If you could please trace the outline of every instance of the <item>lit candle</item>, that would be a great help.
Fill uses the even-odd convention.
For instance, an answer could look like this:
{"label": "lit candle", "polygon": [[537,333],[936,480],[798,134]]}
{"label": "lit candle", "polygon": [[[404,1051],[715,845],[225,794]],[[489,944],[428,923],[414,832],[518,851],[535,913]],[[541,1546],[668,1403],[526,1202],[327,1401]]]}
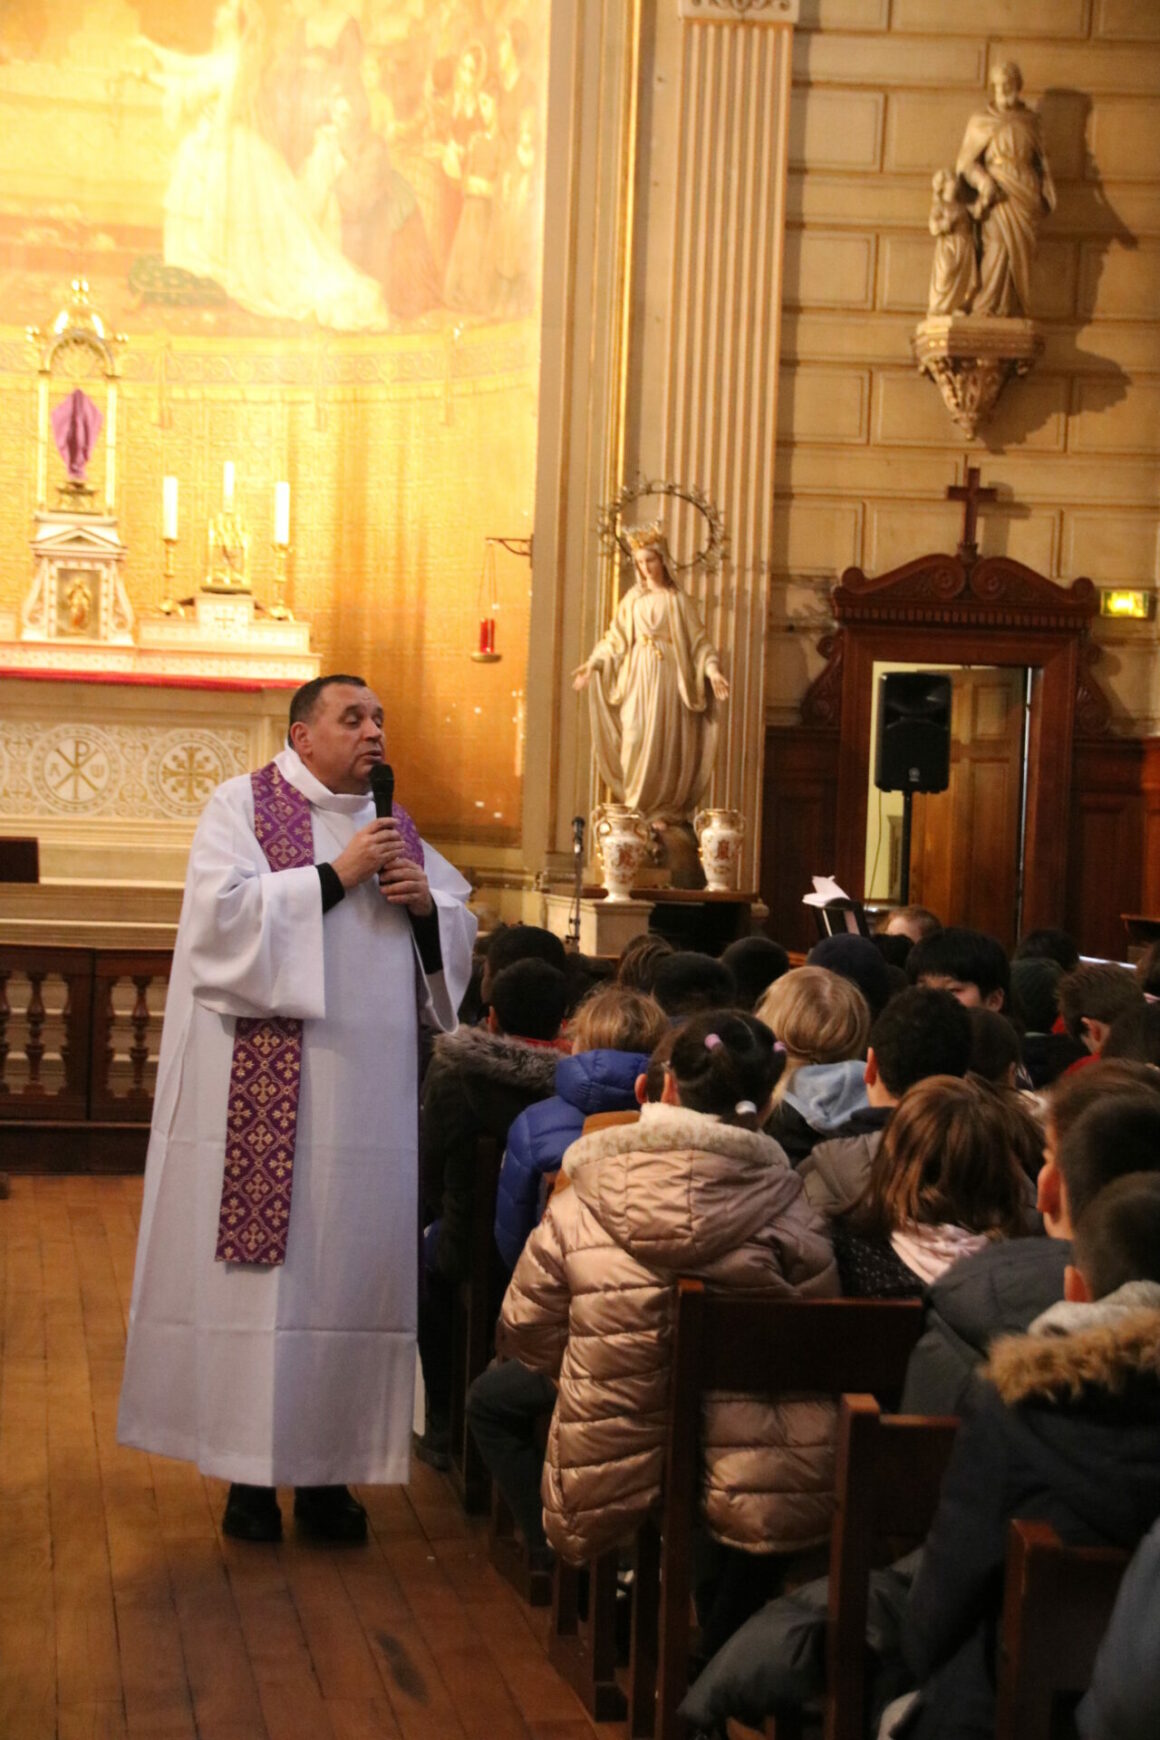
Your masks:
{"label": "lit candle", "polygon": [[275,487],[274,544],[287,549],[290,542],[290,484],[286,481],[277,481]]}
{"label": "lit candle", "polygon": [[495,653],[495,620],[491,618],[480,619],[479,648],[480,653],[487,654]]}
{"label": "lit candle", "polygon": [[163,539],[168,542],[176,542],[178,537],[178,478],[172,474],[163,477]]}
{"label": "lit candle", "polygon": [[223,468],[223,508],[226,513],[233,513],[235,504],[235,465],[233,461],[226,461]]}

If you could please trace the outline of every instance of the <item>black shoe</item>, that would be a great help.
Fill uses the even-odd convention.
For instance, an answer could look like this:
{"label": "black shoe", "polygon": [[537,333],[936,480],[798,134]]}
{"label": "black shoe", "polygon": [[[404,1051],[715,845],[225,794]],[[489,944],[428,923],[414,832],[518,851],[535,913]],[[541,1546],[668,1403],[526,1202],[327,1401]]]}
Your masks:
{"label": "black shoe", "polygon": [[437,1471],[446,1472],[451,1468],[451,1433],[448,1427],[428,1424],[422,1436],[414,1433],[412,1443],[413,1453],[418,1459]]}
{"label": "black shoe", "polygon": [[251,1542],[276,1542],[282,1539],[282,1519],[274,1488],[236,1483],[230,1486],[222,1524],[223,1533],[231,1538]]}
{"label": "black shoe", "polygon": [[346,1486],[299,1487],[295,1489],[294,1514],[296,1522],[303,1531],[318,1538],[336,1542],[361,1543],[367,1540],[367,1514],[365,1508],[349,1491]]}

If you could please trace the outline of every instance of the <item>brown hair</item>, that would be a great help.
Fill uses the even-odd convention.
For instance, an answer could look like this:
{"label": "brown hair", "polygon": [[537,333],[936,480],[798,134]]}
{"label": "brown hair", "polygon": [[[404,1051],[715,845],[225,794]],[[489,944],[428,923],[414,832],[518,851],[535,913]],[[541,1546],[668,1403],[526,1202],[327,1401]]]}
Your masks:
{"label": "brown hair", "polygon": [[1077,1226],[1089,1205],[1111,1182],[1127,1173],[1151,1172],[1160,1168],[1160,1097],[1154,1092],[1118,1093],[1088,1105],[1057,1145],[1057,1165],[1067,1197],[1067,1206],[1073,1227]]}
{"label": "brown hair", "polygon": [[1059,1006],[1066,1030],[1074,1039],[1083,1040],[1082,1022],[1086,1018],[1109,1024],[1125,1009],[1142,1005],[1144,997],[1137,975],[1125,968],[1111,963],[1085,963],[1061,977],[1058,988]]}
{"label": "brown hair", "polygon": [[782,1099],[795,1071],[804,1065],[832,1063],[864,1056],[872,1019],[864,996],[852,982],[822,967],[805,966],[791,970],[770,986],[756,1007],[755,1015],[770,1028],[786,1052],[786,1067],[777,1085],[775,1099]]}
{"label": "brown hair", "polygon": [[857,1230],[869,1237],[885,1239],[901,1227],[951,1223],[975,1232],[1011,1238],[1025,1233],[1027,1199],[1010,1117],[1000,1098],[981,1083],[951,1076],[931,1076],[913,1085],[901,1098],[872,1161],[868,1185],[852,1215]]}
{"label": "brown hair", "polygon": [[662,1008],[651,995],[614,984],[595,990],[581,1004],[572,1021],[570,1029],[574,1052],[610,1050],[651,1054],[667,1030],[668,1024]]}
{"label": "brown hair", "polygon": [[1083,1112],[1108,1096],[1143,1091],[1160,1093],[1160,1074],[1149,1065],[1117,1059],[1099,1059],[1070,1075],[1066,1075],[1053,1085],[1047,1099],[1046,1120],[1050,1124],[1056,1149]]}
{"label": "brown hair", "polygon": [[1153,1172],[1134,1172],[1125,1174],[1099,1191],[1080,1219],[1075,1229],[1073,1250],[1075,1265],[1082,1273],[1094,1300],[1103,1299],[1131,1281],[1160,1281],[1160,1174]]}
{"label": "brown hair", "polygon": [[914,923],[922,939],[935,934],[943,928],[942,921],[931,910],[919,905],[903,905],[885,909],[879,913],[874,925],[874,934],[887,934],[889,925],[893,919],[902,919]]}
{"label": "brown hair", "polygon": [[663,937],[656,933],[647,931],[629,940],[618,960],[615,977],[619,985],[650,993],[654,989],[657,967],[661,961],[674,953],[672,945]]}

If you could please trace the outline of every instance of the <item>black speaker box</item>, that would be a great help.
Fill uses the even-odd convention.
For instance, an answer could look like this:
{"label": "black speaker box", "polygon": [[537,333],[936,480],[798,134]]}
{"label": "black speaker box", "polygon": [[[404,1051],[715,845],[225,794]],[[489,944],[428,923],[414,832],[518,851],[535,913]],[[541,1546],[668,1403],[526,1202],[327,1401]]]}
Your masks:
{"label": "black speaker box", "polygon": [[952,689],[951,677],[935,673],[892,672],[881,675],[879,682],[874,784],[882,791],[942,792],[949,784]]}

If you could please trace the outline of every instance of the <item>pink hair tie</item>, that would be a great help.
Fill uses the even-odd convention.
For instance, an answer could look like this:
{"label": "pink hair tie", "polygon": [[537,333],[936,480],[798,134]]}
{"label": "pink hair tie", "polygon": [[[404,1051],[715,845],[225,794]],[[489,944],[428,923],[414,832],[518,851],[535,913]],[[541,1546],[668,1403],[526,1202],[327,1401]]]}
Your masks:
{"label": "pink hair tie", "polygon": [[711,1050],[718,1048],[722,1045],[721,1037],[715,1032],[710,1032],[705,1036],[704,1043],[705,1048]]}

